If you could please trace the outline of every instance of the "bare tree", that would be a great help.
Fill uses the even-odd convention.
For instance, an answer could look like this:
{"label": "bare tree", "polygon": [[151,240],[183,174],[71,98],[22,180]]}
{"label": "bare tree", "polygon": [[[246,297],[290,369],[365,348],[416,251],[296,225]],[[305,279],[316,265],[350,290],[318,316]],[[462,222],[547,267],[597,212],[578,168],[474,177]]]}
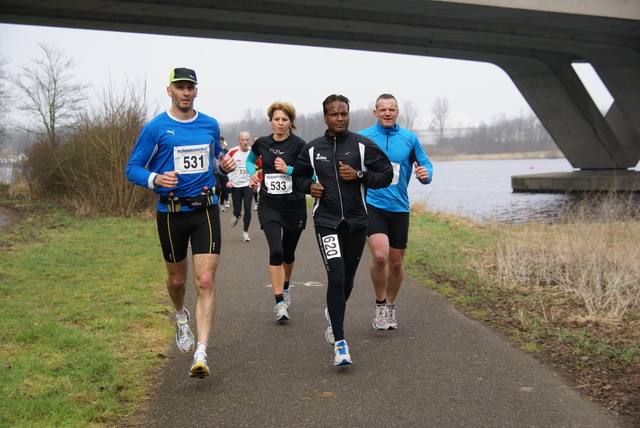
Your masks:
{"label": "bare tree", "polygon": [[6,79],[16,88],[27,96],[26,101],[18,105],[18,109],[35,118],[44,128],[44,132],[27,127],[22,128],[45,137],[51,143],[55,144],[57,132],[66,126],[70,125],[82,108],[82,102],[86,100],[85,90],[87,85],[73,82],[75,78],[70,71],[76,64],[74,60],[68,57],[64,51],[53,46],[49,46],[43,43],[38,43],[42,54],[41,58],[33,59],[30,65],[19,66],[20,72],[12,75]]}
{"label": "bare tree", "polygon": [[400,114],[398,120],[403,127],[409,130],[413,130],[416,121],[419,115],[419,110],[417,106],[414,102],[409,100],[410,101],[404,101],[401,108],[399,108]]}
{"label": "bare tree", "polygon": [[435,128],[438,133],[438,143],[442,142],[444,138],[444,132],[447,122],[450,111],[449,110],[449,101],[447,98],[437,97],[432,107],[432,113],[434,117],[430,125],[431,128]]}
{"label": "bare tree", "polygon": [[349,129],[354,132],[357,132],[371,126],[376,122],[376,118],[372,112],[374,108],[368,109],[361,108],[354,110],[350,110],[349,115]]}

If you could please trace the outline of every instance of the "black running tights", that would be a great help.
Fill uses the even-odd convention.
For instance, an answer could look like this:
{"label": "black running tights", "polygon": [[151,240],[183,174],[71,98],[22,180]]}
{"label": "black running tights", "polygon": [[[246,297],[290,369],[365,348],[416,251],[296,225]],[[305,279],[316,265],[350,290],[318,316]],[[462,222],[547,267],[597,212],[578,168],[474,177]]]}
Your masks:
{"label": "black running tights", "polygon": [[333,229],[319,226],[315,227],[318,243],[328,276],[327,299],[327,305],[334,335],[336,341],[344,340],[344,319],[346,308],[346,303],[353,289],[355,276],[363,251],[366,240],[367,227],[349,231],[347,224],[343,221],[337,229]]}

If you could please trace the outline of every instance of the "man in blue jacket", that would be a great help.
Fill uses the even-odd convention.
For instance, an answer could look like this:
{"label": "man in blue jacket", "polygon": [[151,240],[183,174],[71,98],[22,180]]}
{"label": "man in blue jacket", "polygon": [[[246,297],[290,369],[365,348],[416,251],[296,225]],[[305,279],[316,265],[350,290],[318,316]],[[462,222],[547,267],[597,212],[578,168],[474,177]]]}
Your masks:
{"label": "man in blue jacket", "polygon": [[391,94],[382,94],[377,98],[374,111],[378,124],[359,132],[378,144],[391,161],[394,171],[393,181],[388,187],[377,189],[370,189],[367,194],[367,208],[369,215],[368,237],[367,241],[372,254],[372,262],[370,272],[376,296],[376,301],[373,327],[378,330],[397,329],[395,303],[404,275],[403,259],[407,247],[410,209],[407,189],[412,173],[421,184],[428,184],[432,181],[433,168],[417,136],[412,132],[397,125],[396,121],[399,115],[397,100]]}
{"label": "man in blue jacket", "polygon": [[194,101],[197,96],[197,79],[194,69],[176,68],[171,71],[167,93],[172,101],[170,109],[158,115],[144,126],[132,151],[126,170],[126,176],[132,183],[152,189],[159,197],[157,203],[157,226],[168,275],[165,283],[175,309],[176,342],[181,352],[193,352],[195,338],[190,329],[190,314],[184,306],[188,268],[187,253],[190,243],[193,256],[194,280],[197,292],[196,312],[197,336],[194,358],[190,371],[192,377],[203,378],[209,375],[206,350],[215,312],[215,275],[219,259],[221,240],[220,222],[217,197],[213,192],[216,182],[214,171],[225,174],[235,169],[235,162],[228,156],[223,156],[218,123],[214,118],[194,110]]}

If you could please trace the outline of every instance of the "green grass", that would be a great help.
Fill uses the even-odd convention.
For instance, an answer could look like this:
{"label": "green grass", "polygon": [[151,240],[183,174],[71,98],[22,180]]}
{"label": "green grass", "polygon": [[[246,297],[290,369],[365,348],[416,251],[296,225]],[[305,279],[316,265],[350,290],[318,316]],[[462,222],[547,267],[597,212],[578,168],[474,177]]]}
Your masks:
{"label": "green grass", "polygon": [[460,295],[458,290],[468,288],[475,288],[485,280],[472,269],[473,254],[478,254],[491,245],[491,230],[475,226],[466,225],[457,218],[452,216],[439,217],[418,214],[411,217],[411,228],[409,238],[409,243],[405,261],[410,275],[445,295],[457,295],[461,298],[465,299],[472,296]]}
{"label": "green grass", "polygon": [[[167,319],[169,306],[164,285],[164,270],[154,220],[102,218],[77,219],[45,201],[0,201],[1,205],[20,213],[20,220],[8,233],[0,234],[0,321],[3,326],[0,339],[0,427],[115,426],[141,406],[151,385],[148,374],[163,361],[158,351],[163,352],[173,331]],[[444,296],[466,314],[491,326],[525,350],[548,362],[572,371],[583,393],[622,414],[632,414],[640,395],[640,351],[639,316],[631,314],[617,325],[582,319],[583,309],[573,297],[560,295],[553,289],[504,288],[482,274],[499,229],[452,215],[414,212],[411,217],[410,241],[405,261],[407,273]]]}
{"label": "green grass", "polygon": [[154,223],[149,220],[100,218],[83,220],[71,218],[62,211],[39,200],[11,208],[24,212],[25,220],[0,240],[11,245],[0,253],[0,303],[3,309],[0,313],[0,394],[0,426],[85,426],[98,425],[129,413],[139,404],[141,395],[147,391],[146,373],[161,361],[158,350],[172,331],[166,320],[164,277]]}

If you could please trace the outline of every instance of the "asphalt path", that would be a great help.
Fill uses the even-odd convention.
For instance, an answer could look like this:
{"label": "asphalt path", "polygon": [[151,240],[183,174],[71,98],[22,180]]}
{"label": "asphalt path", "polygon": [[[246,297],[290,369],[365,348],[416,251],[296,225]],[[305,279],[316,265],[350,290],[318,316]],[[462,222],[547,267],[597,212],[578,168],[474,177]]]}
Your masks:
{"label": "asphalt path", "polygon": [[[396,304],[399,329],[395,331],[377,331],[372,328],[374,296],[369,276],[370,255],[366,247],[358,272],[354,291],[347,305],[345,332],[354,365],[333,367],[333,348],[324,339],[326,275],[317,247],[311,217],[299,244],[292,282],[291,320],[285,324],[277,324],[273,310],[274,302],[268,274],[268,247],[254,210],[250,232],[251,242],[241,242],[242,222],[232,229],[229,224],[231,212],[221,213],[223,234],[222,253],[216,279],[217,311],[207,356],[212,375],[203,380],[188,377],[193,354],[179,353],[172,338],[167,338],[167,362],[158,372],[147,411],[136,416],[131,425],[150,427],[504,427],[612,427],[624,425],[602,408],[584,398],[556,372],[517,348],[479,322],[466,318],[441,297],[407,276]],[[194,313],[195,291],[191,281],[187,293],[187,307]]]}

